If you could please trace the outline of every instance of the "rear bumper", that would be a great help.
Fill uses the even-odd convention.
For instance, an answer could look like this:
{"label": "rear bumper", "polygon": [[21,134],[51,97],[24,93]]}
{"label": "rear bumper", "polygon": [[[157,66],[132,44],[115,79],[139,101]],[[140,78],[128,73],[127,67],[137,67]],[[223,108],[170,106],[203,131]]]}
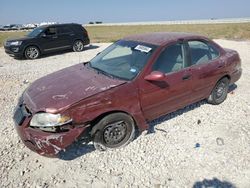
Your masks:
{"label": "rear bumper", "polygon": [[230,82],[231,84],[237,82],[240,78],[242,74],[242,68],[240,68],[238,69],[231,74],[231,78]]}
{"label": "rear bumper", "polygon": [[15,128],[23,143],[31,150],[41,155],[48,157],[57,157],[60,151],[63,151],[76,140],[83,133],[86,128],[87,127],[78,127],[72,128],[64,132],[52,133],[54,132],[46,132],[39,129],[35,129],[30,127],[29,125],[31,118],[32,117],[25,117],[24,121],[19,126],[17,122],[14,118],[15,124]]}
{"label": "rear bumper", "polygon": [[90,40],[88,37],[86,39],[85,37],[83,41],[84,45],[86,45],[90,44]]}

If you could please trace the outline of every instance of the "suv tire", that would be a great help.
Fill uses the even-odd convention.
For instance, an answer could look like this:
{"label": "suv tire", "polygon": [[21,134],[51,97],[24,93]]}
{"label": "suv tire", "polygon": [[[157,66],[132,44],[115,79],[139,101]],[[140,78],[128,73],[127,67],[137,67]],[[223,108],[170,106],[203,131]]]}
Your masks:
{"label": "suv tire", "polygon": [[84,47],[84,45],[82,41],[80,40],[76,40],[73,45],[73,51],[75,52],[79,52],[83,51]]}
{"label": "suv tire", "polygon": [[35,46],[29,46],[25,49],[24,54],[27,59],[37,59],[40,55],[40,50]]}

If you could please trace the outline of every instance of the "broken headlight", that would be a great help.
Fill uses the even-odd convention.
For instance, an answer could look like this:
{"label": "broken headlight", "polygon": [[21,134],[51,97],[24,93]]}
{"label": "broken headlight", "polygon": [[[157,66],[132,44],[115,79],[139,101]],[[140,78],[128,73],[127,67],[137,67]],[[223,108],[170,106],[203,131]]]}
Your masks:
{"label": "broken headlight", "polygon": [[58,114],[42,113],[38,113],[33,116],[30,123],[30,126],[35,127],[51,127],[60,126],[71,122],[73,120],[69,117],[64,115]]}

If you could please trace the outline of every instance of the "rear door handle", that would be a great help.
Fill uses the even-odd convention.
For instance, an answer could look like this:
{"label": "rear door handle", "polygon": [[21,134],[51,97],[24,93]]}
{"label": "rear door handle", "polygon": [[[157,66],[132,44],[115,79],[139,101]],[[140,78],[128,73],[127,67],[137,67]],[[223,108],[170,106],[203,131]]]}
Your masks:
{"label": "rear door handle", "polygon": [[182,80],[189,80],[191,76],[192,75],[186,75],[182,77]]}
{"label": "rear door handle", "polygon": [[54,39],[59,38],[56,36],[51,37]]}

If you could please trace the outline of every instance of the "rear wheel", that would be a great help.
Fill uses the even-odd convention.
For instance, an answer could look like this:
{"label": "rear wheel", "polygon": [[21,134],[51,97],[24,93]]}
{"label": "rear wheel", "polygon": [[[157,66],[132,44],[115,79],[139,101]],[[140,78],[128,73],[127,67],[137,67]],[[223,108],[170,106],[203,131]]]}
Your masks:
{"label": "rear wheel", "polygon": [[227,97],[227,95],[229,87],[229,79],[225,77],[223,78],[222,79],[218,81],[213,90],[208,99],[207,98],[208,103],[212,104],[217,105],[223,102]]}
{"label": "rear wheel", "polygon": [[40,52],[38,48],[35,46],[30,46],[26,48],[25,51],[25,57],[28,59],[35,59],[39,57],[40,56]]}
{"label": "rear wheel", "polygon": [[80,40],[76,40],[73,45],[73,51],[78,52],[79,52],[83,51],[84,47],[84,45],[82,41]]}
{"label": "rear wheel", "polygon": [[118,148],[122,147],[126,145],[134,139],[135,133],[135,124],[133,118],[128,115],[124,113],[115,113],[106,116],[97,123],[94,127],[95,132],[93,138],[94,145],[97,150],[106,151],[104,150]]}

